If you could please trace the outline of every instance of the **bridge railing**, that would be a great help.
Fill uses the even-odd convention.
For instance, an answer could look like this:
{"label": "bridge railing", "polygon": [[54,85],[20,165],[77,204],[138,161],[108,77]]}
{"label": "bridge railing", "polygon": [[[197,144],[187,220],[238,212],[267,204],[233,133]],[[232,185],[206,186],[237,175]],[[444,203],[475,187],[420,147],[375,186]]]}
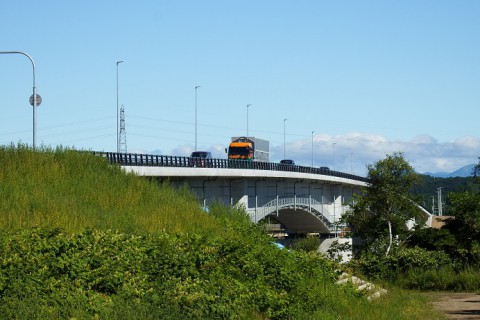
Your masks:
{"label": "bridge railing", "polygon": [[112,164],[118,164],[122,166],[143,166],[166,167],[193,167],[216,168],[243,169],[259,170],[282,171],[296,172],[325,175],[350,179],[364,182],[368,182],[367,178],[355,175],[322,168],[317,168],[268,162],[261,162],[240,160],[224,159],[206,159],[176,156],[127,153],[104,152],[92,152],[105,158]]}

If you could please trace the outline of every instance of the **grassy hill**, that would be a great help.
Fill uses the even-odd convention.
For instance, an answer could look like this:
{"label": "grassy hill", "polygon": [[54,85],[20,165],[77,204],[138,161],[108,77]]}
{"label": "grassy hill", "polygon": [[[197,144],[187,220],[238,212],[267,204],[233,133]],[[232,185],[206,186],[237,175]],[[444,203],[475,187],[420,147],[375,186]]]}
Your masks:
{"label": "grassy hill", "polygon": [[179,190],[123,172],[119,167],[108,165],[105,160],[90,153],[64,149],[33,151],[24,145],[0,147],[0,318],[31,319],[35,318],[50,319],[280,319],[438,319],[422,295],[390,289],[390,294],[372,302],[352,287],[334,284],[340,267],[315,253],[277,249],[261,229],[251,224],[244,212],[214,205],[208,214],[203,212],[188,189]]}
{"label": "grassy hill", "polygon": [[216,221],[203,213],[188,190],[173,190],[166,185],[158,185],[139,178],[131,174],[126,174],[117,166],[111,166],[103,159],[88,152],[58,149],[35,152],[24,146],[0,148],[0,191],[2,195],[0,229],[12,230],[35,226],[60,227],[68,232],[79,231],[86,227],[90,227],[140,233],[167,230],[177,233],[194,231],[203,232],[215,232],[219,226]]}

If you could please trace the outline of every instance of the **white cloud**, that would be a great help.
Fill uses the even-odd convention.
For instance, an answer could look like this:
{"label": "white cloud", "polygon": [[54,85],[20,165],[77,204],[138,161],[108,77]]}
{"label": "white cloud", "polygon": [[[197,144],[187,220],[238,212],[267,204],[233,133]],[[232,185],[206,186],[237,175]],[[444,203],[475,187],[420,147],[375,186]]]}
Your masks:
{"label": "white cloud", "polygon": [[[404,153],[405,159],[419,172],[432,172],[443,171],[452,172],[466,165],[477,163],[477,158],[480,153],[480,139],[475,137],[463,137],[450,142],[440,142],[432,136],[425,134],[416,136],[409,141],[390,140],[380,135],[354,132],[343,135],[332,136],[321,134],[313,136],[313,150],[314,166],[328,166],[335,170],[362,175],[366,175],[366,166],[384,158],[388,154],[399,152]],[[285,154],[287,158],[294,159],[297,164],[310,166],[312,161],[312,139],[307,139],[287,142]],[[271,161],[277,161],[283,157],[283,145],[271,147]]]}

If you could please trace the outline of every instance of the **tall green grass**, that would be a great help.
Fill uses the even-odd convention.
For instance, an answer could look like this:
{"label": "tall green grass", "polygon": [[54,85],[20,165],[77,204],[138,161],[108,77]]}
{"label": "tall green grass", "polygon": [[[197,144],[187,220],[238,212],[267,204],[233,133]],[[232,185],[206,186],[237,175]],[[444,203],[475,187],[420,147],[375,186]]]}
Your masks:
{"label": "tall green grass", "polygon": [[446,266],[438,269],[420,269],[416,268],[409,271],[401,277],[397,277],[394,282],[398,287],[428,291],[443,291],[466,292],[480,292],[480,268],[468,267],[461,270],[455,270],[450,266]]}
{"label": "tall green grass", "polygon": [[129,232],[157,232],[167,230],[178,233],[197,231],[215,232],[218,226],[215,220],[200,209],[191,193],[186,189],[176,190],[165,184],[158,185],[132,174],[127,174],[118,166],[109,165],[105,159],[88,152],[82,152],[59,147],[55,149],[43,148],[35,151],[23,145],[0,146],[0,229],[9,230],[17,230],[21,228],[36,226],[60,227],[69,232],[79,231],[86,227],[93,227],[103,229],[113,229]]}

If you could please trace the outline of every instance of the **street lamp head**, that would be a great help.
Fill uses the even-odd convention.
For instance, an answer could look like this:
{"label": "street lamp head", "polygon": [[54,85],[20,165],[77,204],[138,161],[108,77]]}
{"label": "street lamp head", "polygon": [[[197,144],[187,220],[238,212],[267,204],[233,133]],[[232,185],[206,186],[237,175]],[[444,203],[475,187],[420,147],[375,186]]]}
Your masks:
{"label": "street lamp head", "polygon": [[119,61],[116,62],[117,65],[124,62],[123,60],[121,60]]}
{"label": "street lamp head", "polygon": [[202,87],[200,86],[195,86],[195,89]]}

